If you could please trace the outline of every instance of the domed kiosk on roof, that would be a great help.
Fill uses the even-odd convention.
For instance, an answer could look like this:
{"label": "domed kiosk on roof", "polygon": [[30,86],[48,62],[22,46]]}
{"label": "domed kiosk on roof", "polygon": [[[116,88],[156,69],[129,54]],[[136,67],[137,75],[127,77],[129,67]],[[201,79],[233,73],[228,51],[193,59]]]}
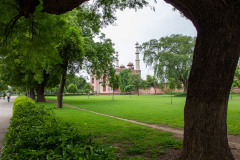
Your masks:
{"label": "domed kiosk on roof", "polygon": [[120,68],[122,69],[127,68],[123,65],[121,65]]}
{"label": "domed kiosk on roof", "polygon": [[127,68],[134,70],[134,66],[132,62],[129,62],[127,66],[129,67]]}
{"label": "domed kiosk on roof", "polygon": [[132,62],[129,62],[127,66],[134,66]]}

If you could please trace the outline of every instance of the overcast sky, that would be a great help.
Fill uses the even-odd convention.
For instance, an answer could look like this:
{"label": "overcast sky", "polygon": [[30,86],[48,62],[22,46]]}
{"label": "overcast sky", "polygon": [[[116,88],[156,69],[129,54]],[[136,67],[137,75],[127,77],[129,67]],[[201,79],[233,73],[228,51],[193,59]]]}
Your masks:
{"label": "overcast sky", "polygon": [[[158,3],[154,4],[155,8],[155,12],[148,7],[136,11],[127,9],[123,11],[117,11],[116,14],[117,20],[115,26],[108,26],[101,31],[106,34],[106,37],[111,39],[115,45],[114,47],[117,52],[119,52],[119,65],[123,64],[123,65],[127,66],[128,62],[132,62],[135,66],[135,50],[136,52],[135,45],[137,41],[140,45],[141,44],[150,40],[151,39],[158,39],[162,37],[169,36],[172,34],[180,34],[190,36],[196,36],[196,30],[191,21],[190,21],[185,18],[180,17],[179,12],[171,10],[173,7],[162,0],[157,0]],[[140,67],[142,71],[142,78],[145,79],[147,74],[153,75],[153,71],[148,67],[147,68],[142,59],[143,55],[140,54]]]}

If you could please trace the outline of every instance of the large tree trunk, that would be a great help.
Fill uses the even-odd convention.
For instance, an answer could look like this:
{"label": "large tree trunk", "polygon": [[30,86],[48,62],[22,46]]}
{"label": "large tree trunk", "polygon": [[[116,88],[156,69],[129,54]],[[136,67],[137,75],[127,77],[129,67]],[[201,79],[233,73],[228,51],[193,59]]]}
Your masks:
{"label": "large tree trunk", "polygon": [[62,108],[63,95],[65,83],[66,82],[67,68],[68,64],[66,63],[64,66],[63,73],[62,71],[62,76],[59,89],[57,95],[57,108]]}
{"label": "large tree trunk", "polygon": [[187,97],[184,113],[184,123],[185,121],[184,131],[183,154],[182,159],[186,160],[190,159],[213,160],[234,159],[228,145],[227,132],[227,126],[226,122],[227,118],[227,108],[230,90],[235,70],[239,56],[239,49],[240,49],[234,40],[234,33],[229,30],[222,33],[211,29],[211,31],[199,34],[197,40],[191,73],[190,74]]}
{"label": "large tree trunk", "polygon": [[218,1],[200,0],[202,1],[182,0],[165,0],[181,11],[185,16],[191,20],[197,29],[198,33],[191,71],[188,83],[188,89],[186,102],[184,112],[184,132],[183,151],[181,159],[186,160],[234,160],[233,156],[229,148],[227,136],[227,126],[226,122],[227,118],[227,109],[229,94],[233,80],[234,74],[239,57],[240,45],[240,25],[239,21],[240,15],[240,1],[228,1],[222,0]]}
{"label": "large tree trunk", "polygon": [[30,98],[34,100],[37,99],[35,97],[35,93],[34,88],[30,88]]}
{"label": "large tree trunk", "polygon": [[198,36],[193,61],[192,68],[189,79],[187,98],[184,113],[184,123],[185,121],[184,131],[183,154],[182,159],[186,160],[195,159],[209,160],[216,159],[234,159],[228,145],[227,132],[227,126],[226,122],[227,118],[227,108],[230,91],[239,56],[239,34],[240,36],[239,27],[235,28],[231,25],[228,29],[227,26],[218,26],[215,28],[205,28],[205,30],[198,32]]}
{"label": "large tree trunk", "polygon": [[39,85],[38,86],[36,89],[37,93],[37,98],[36,102],[46,102],[45,96],[44,95],[44,91],[45,85],[42,83]]}
{"label": "large tree trunk", "polygon": [[44,94],[45,85],[47,84],[49,77],[49,76],[46,72],[46,70],[44,70],[43,73],[43,80],[40,85],[39,83],[36,89],[37,93],[37,102],[46,102],[46,100]]}
{"label": "large tree trunk", "polygon": [[183,86],[184,92],[186,95],[188,86],[188,81],[184,82],[183,81]]}

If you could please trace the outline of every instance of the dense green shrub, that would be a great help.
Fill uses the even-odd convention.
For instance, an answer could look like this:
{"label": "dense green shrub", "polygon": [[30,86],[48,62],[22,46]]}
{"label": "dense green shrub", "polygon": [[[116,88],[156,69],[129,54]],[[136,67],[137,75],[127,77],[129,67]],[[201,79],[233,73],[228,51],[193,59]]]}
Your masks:
{"label": "dense green shrub", "polygon": [[34,101],[26,97],[18,97],[14,103],[13,114],[8,131],[4,138],[4,147],[2,151],[2,155],[1,160],[16,159],[55,159],[59,160],[64,159],[105,159],[113,159],[113,148],[100,145],[100,144],[92,142],[92,139],[90,135],[80,135],[79,132],[68,123],[64,123],[57,119],[51,111],[44,108],[44,106],[37,106]]}

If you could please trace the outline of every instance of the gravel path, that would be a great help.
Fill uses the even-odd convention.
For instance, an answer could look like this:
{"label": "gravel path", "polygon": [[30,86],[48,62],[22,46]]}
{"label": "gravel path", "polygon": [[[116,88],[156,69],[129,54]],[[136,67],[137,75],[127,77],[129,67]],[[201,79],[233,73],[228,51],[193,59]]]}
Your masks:
{"label": "gravel path", "polygon": [[[4,135],[6,134],[8,126],[9,126],[9,123],[12,116],[12,111],[13,101],[14,101],[16,97],[15,96],[11,96],[10,101],[8,104],[7,99],[6,97],[4,101],[1,96],[0,103],[0,152],[2,148]],[[1,156],[1,152],[0,154]]]}
{"label": "gravel path", "polygon": [[[176,138],[176,139],[183,140],[183,137],[184,131],[179,129],[173,128],[165,125],[157,124],[149,124],[132,120],[122,118],[113,116],[100,113],[85,109],[80,108],[66,104],[63,105],[68,106],[70,106],[69,107],[90,112],[101,115],[114,118],[117,119],[126,121],[131,122],[137,124],[143,125],[151,128],[158,129],[163,131],[167,131],[173,133]],[[235,160],[240,160],[240,135],[228,135],[228,139],[230,148],[235,158]],[[56,101],[47,101],[49,102],[56,103]]]}

